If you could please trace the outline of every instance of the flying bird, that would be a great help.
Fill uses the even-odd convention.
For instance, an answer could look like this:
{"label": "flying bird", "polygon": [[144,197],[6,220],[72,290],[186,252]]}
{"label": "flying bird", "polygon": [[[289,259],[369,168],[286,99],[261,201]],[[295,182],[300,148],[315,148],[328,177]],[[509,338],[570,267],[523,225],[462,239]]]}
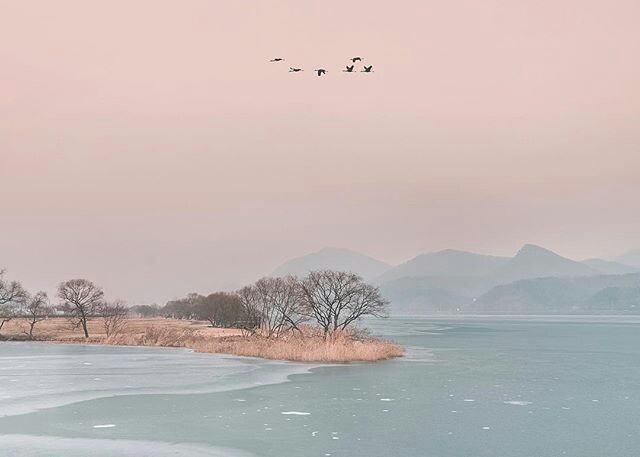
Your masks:
{"label": "flying bird", "polygon": [[346,69],[342,71],[344,72],[353,72],[354,70],[354,65],[350,65],[352,66],[346,66]]}
{"label": "flying bird", "polygon": [[324,69],[316,69],[318,70],[314,70],[316,71],[318,76],[323,76],[321,75],[326,74],[326,70]]}
{"label": "flying bird", "polygon": [[354,57],[350,60],[354,63],[358,61],[362,61],[362,58],[360,57]]}
{"label": "flying bird", "polygon": [[278,58],[280,57],[272,59],[271,58],[270,62],[279,62],[285,60],[282,58]]}
{"label": "flying bird", "polygon": [[364,70],[361,71],[363,72],[372,72],[373,65],[372,67],[372,65],[370,66],[364,66]]}
{"label": "flying bird", "polygon": [[302,69],[298,68],[290,67],[289,73],[290,72],[298,72],[303,71]]}

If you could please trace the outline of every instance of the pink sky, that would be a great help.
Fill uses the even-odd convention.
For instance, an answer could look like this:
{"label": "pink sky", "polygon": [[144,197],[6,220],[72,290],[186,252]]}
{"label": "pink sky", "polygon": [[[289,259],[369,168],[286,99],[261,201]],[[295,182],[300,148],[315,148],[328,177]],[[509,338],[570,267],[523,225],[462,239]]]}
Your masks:
{"label": "pink sky", "polygon": [[[525,241],[540,244],[575,258],[614,255],[640,245],[640,4],[637,0],[603,1],[328,1],[54,1],[0,1],[0,265],[31,288],[50,290],[61,280],[81,275],[102,284],[110,295],[136,301],[163,301],[188,292],[233,287],[268,272],[287,258],[327,246],[350,247],[393,263],[423,252],[451,247],[498,254],[512,254]],[[374,74],[344,74],[339,69],[355,54],[374,66]],[[288,63],[306,68],[303,74],[288,74]],[[317,79],[310,70],[322,66],[330,72]],[[288,59],[283,65],[266,63],[275,55]]]}

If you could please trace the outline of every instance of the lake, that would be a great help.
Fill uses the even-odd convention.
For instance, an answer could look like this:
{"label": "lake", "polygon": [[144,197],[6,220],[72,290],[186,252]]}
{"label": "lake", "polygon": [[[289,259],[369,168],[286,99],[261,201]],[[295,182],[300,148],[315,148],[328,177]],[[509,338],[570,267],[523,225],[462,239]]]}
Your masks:
{"label": "lake", "polygon": [[370,324],[373,331],[407,346],[407,357],[382,363],[322,366],[193,353],[177,349],[54,345],[35,343],[0,343],[0,456],[8,456],[248,456],[379,456],[630,457],[640,454],[640,323],[548,321],[544,319],[453,319],[392,318]]}

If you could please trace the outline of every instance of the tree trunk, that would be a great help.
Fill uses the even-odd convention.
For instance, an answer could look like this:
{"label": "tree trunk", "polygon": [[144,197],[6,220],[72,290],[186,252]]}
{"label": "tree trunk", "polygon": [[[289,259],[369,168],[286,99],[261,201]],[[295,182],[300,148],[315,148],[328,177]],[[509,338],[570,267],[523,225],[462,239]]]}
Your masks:
{"label": "tree trunk", "polygon": [[89,336],[87,327],[87,323],[86,319],[83,319],[82,321],[82,325],[84,333],[85,338],[88,338]]}

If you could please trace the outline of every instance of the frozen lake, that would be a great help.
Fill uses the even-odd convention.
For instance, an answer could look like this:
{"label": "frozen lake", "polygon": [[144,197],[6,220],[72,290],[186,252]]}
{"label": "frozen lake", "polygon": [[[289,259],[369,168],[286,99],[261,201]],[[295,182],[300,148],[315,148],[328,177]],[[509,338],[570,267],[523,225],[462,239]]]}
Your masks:
{"label": "frozen lake", "polygon": [[407,358],[387,362],[323,367],[194,353],[175,349],[72,346],[20,343],[0,343],[0,456],[189,456],[400,456],[609,457],[636,456],[640,445],[640,324],[617,322],[604,323],[515,320],[436,320],[395,318],[374,324],[375,333],[389,336],[408,348]]}

